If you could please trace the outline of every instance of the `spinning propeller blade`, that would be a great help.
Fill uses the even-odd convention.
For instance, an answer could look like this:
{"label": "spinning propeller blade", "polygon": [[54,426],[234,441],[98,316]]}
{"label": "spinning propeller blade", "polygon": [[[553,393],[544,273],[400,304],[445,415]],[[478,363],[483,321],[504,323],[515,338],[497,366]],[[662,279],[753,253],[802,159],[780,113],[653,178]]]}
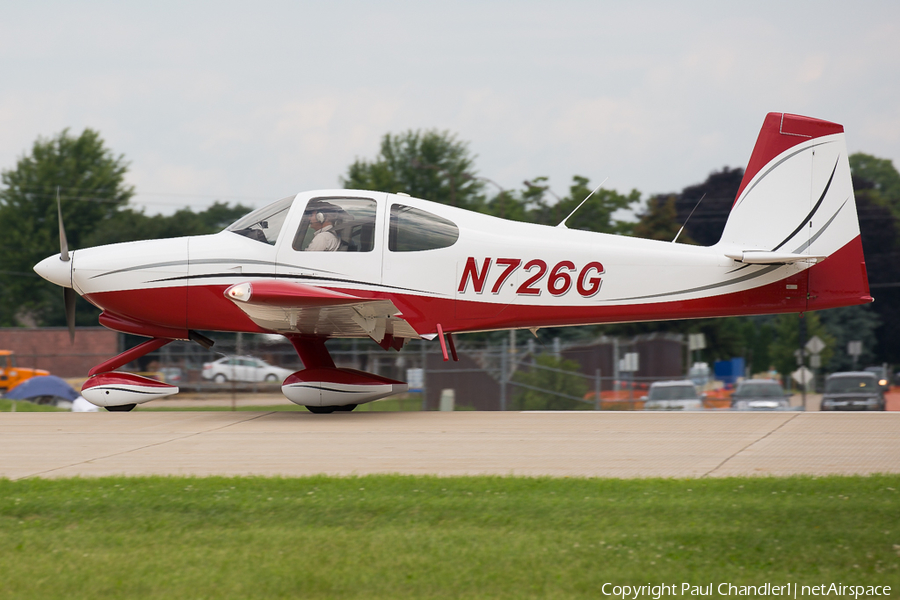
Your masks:
{"label": "spinning propeller blade", "polygon": [[62,214],[59,187],[57,187],[58,222],[59,226],[60,250],[60,260],[66,262],[70,260],[66,235],[65,232]]}
{"label": "spinning propeller blade", "polygon": [[[69,331],[70,343],[74,344],[75,332],[75,307],[77,294],[73,288],[69,287],[64,287],[64,302],[67,326]],[[57,196],[58,218],[60,246],[60,260],[67,263],[70,259],[61,208],[61,202],[59,188],[57,186]]]}

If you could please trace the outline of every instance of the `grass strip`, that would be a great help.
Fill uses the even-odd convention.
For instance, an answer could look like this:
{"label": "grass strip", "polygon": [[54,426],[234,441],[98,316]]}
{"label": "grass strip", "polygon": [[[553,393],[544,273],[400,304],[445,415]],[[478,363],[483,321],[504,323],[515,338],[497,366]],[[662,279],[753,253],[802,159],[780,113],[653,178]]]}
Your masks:
{"label": "grass strip", "polygon": [[712,584],[759,585],[769,583],[891,585],[895,598],[900,590],[900,476],[625,480],[540,478],[371,476],[343,478],[192,478],[170,477],[0,481],[0,598],[33,598],[598,598],[603,584]]}
{"label": "grass strip", "polygon": [[64,409],[49,405],[39,405],[26,400],[17,400],[0,398],[0,412],[68,412],[68,409]]}

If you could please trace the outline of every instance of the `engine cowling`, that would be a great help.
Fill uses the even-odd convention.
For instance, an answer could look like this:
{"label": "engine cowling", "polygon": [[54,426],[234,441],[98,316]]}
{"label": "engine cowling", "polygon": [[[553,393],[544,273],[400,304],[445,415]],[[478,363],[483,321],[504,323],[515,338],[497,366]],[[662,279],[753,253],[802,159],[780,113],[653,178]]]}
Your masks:
{"label": "engine cowling", "polygon": [[282,385],[283,394],[293,403],[305,406],[342,406],[366,403],[395,394],[408,391],[407,383],[352,369],[340,368],[311,368],[295,372],[286,378]]}

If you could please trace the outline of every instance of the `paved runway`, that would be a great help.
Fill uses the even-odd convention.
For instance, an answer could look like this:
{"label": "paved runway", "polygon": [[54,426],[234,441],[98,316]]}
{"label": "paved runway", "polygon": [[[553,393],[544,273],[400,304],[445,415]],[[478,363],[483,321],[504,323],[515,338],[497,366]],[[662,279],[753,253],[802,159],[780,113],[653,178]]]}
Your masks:
{"label": "paved runway", "polygon": [[344,475],[386,473],[453,475],[469,474],[594,477],[718,477],[738,475],[841,474],[900,473],[900,413],[739,413],[567,412],[563,413],[415,412],[381,412],[316,415],[303,412],[136,412],[128,413],[0,413],[0,476],[8,478],[125,475]]}

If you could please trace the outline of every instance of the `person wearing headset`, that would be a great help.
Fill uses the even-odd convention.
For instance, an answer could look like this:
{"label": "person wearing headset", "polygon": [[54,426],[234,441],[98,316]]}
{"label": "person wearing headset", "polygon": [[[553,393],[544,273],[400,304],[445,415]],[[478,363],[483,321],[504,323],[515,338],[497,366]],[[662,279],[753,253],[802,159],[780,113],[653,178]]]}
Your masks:
{"label": "person wearing headset", "polygon": [[331,216],[327,213],[323,211],[315,211],[310,216],[310,225],[315,231],[314,236],[304,251],[337,251],[340,246],[340,240],[334,232],[334,227]]}

